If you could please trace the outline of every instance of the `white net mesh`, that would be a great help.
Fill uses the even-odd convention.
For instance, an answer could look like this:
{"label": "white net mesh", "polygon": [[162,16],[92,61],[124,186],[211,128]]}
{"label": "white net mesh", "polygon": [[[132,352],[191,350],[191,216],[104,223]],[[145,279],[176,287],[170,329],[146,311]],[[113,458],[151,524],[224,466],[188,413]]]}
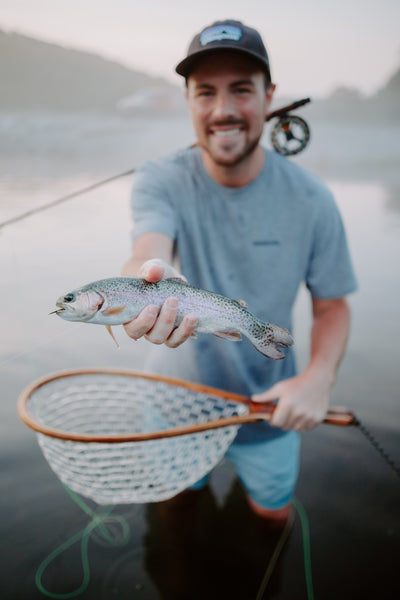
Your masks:
{"label": "white net mesh", "polygon": [[[170,498],[197,481],[206,474],[220,461],[236,434],[238,428],[233,426],[198,433],[150,441],[106,443],[65,441],[38,433],[39,443],[48,462],[62,482],[78,493],[91,498],[99,504],[111,504],[160,501]],[[247,413],[248,407],[210,394],[155,380],[114,374],[87,373],[54,379],[34,391],[28,399],[28,410],[31,416],[44,425],[75,433],[96,434],[128,434],[157,431]]]}

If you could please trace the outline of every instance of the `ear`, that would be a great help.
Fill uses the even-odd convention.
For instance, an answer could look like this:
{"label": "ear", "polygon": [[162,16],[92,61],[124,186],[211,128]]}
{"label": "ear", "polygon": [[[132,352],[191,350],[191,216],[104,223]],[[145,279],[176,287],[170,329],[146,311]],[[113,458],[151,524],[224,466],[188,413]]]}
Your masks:
{"label": "ear", "polygon": [[270,104],[272,100],[274,93],[276,89],[276,85],[272,83],[271,83],[266,91],[266,98],[268,103]]}
{"label": "ear", "polygon": [[265,93],[266,95],[266,110],[265,119],[267,119],[267,117],[270,111],[270,107],[273,97],[276,88],[276,84],[271,83]]}

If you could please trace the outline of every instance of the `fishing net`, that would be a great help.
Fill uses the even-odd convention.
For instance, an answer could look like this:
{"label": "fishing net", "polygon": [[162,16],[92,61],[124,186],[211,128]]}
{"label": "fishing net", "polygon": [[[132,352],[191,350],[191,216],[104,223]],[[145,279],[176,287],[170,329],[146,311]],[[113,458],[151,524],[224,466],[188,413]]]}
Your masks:
{"label": "fishing net", "polygon": [[154,502],[170,498],[196,482],[216,466],[236,436],[238,425],[180,435],[172,433],[178,428],[245,414],[249,411],[246,405],[227,398],[222,392],[169,379],[113,370],[87,370],[66,372],[45,377],[27,388],[19,398],[19,413],[24,422],[36,430],[40,446],[50,466],[64,484],[74,491],[102,505],[109,504]]}

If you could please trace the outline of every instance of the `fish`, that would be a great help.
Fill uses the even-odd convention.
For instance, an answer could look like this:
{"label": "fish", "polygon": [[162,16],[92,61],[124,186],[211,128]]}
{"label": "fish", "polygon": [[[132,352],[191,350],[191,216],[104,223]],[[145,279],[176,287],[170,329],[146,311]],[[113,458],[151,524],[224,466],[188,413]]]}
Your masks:
{"label": "fish", "polygon": [[280,348],[292,347],[293,339],[288,330],[258,318],[249,311],[246,303],[242,300],[232,300],[222,295],[193,286],[179,278],[169,278],[153,283],[140,278],[120,276],[94,281],[62,296],[56,302],[57,310],[52,311],[64,320],[105,325],[114,339],[111,326],[124,324],[136,318],[143,309],[150,304],[155,305],[160,309],[167,298],[172,296],[178,299],[179,304],[174,327],[178,326],[186,314],[196,314],[198,321],[195,332],[209,334],[231,341],[240,341],[244,335],[262,355],[275,360],[282,359],[285,355]]}

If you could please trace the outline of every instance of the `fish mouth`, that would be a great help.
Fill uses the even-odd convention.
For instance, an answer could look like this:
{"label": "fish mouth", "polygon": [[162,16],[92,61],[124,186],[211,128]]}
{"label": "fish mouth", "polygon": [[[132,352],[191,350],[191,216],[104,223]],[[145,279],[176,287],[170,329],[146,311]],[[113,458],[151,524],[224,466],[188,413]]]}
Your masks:
{"label": "fish mouth", "polygon": [[55,314],[67,320],[78,320],[84,322],[90,321],[94,316],[103,306],[106,300],[104,296],[95,290],[91,290],[88,294],[92,293],[96,293],[96,303],[88,309],[85,306],[81,307],[75,297],[72,302],[66,300],[66,296],[61,296],[56,303],[56,309],[48,314]]}
{"label": "fish mouth", "polygon": [[59,314],[65,311],[65,308],[63,307],[61,307],[49,313],[49,315],[55,314]]}
{"label": "fish mouth", "polygon": [[63,303],[60,297],[56,303],[56,304],[57,309],[49,313],[49,315],[54,314],[60,314],[66,311],[67,309],[63,304]]}

